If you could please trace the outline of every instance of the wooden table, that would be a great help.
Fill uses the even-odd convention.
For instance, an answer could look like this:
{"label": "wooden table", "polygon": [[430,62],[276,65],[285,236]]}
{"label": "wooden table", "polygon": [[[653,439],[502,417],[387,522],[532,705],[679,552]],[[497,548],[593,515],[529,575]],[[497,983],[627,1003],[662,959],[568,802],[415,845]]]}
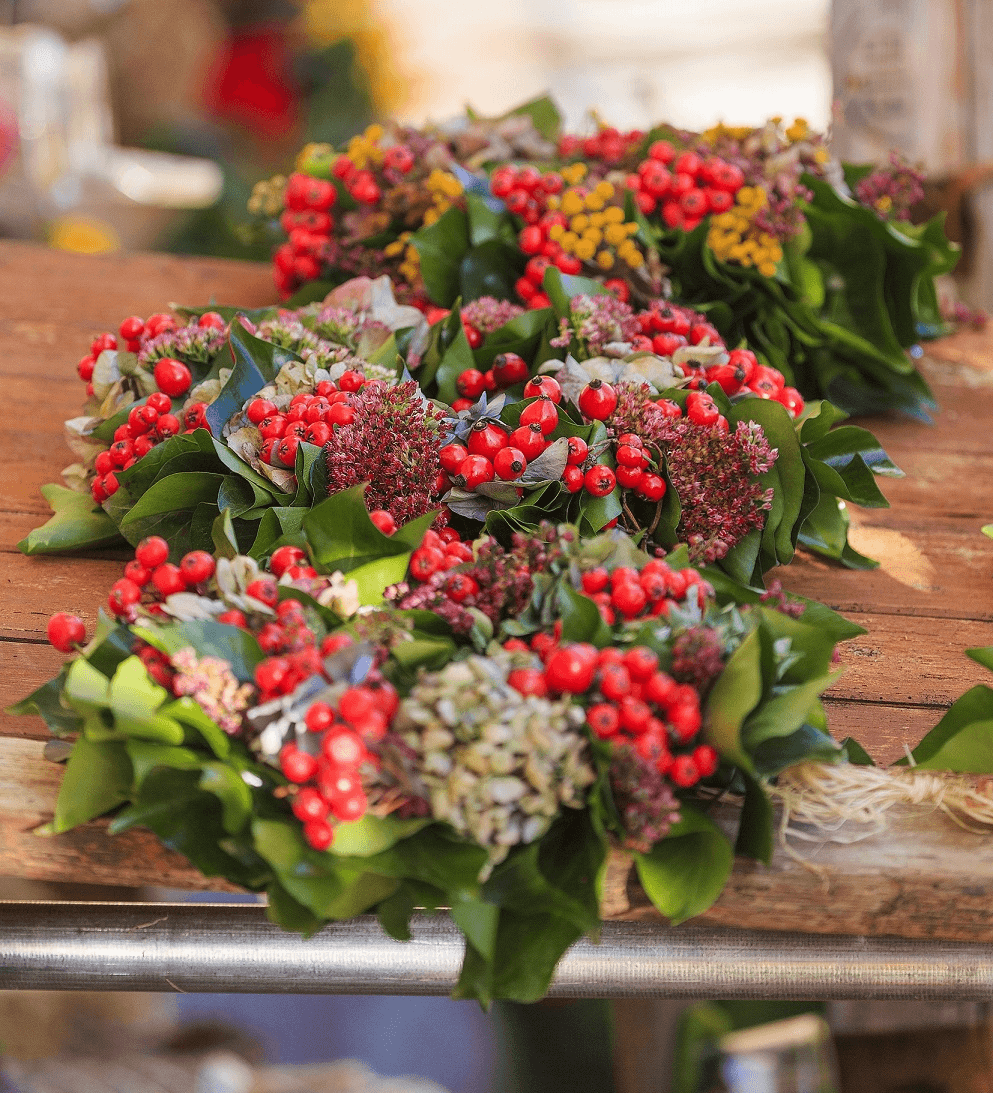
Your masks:
{"label": "wooden table", "polygon": [[[965,647],[993,643],[993,542],[978,532],[993,516],[993,336],[965,333],[932,346],[923,367],[943,409],[933,427],[897,417],[866,421],[908,477],[883,483],[892,509],[856,513],[855,546],[884,562],[872,573],[846,571],[812,558],[801,558],[781,575],[785,586],[824,601],[865,626],[868,633],[843,647],[845,674],[827,697],[831,729],[838,737],[853,735],[881,762],[891,761],[920,739],[954,698],[987,674],[962,654]],[[0,420],[0,444],[5,472],[0,483],[0,549],[4,561],[0,629],[0,701],[4,707],[55,674],[63,658],[44,641],[49,614],[71,608],[91,624],[122,564],[107,554],[25,559],[14,545],[48,513],[38,487],[58,479],[70,455],[61,440],[62,421],[77,414],[83,396],[74,366],[95,334],[113,328],[128,314],[148,315],[169,303],[262,305],[274,299],[270,276],[265,267],[225,261],[183,260],[167,256],[85,257],[54,253],[28,244],[0,243],[0,274],[5,304],[0,320],[0,364],[6,412]],[[938,817],[896,816],[889,835],[850,847],[824,846],[812,854],[825,871],[816,874],[779,851],[770,868],[740,861],[726,892],[705,918],[714,923],[770,929],[993,941],[993,839],[961,832]],[[61,771],[40,755],[47,732],[41,720],[0,714],[0,875],[106,884],[218,889],[145,832],[109,837],[100,821],[49,840],[30,833],[50,815]],[[653,914],[619,869],[614,875],[607,910],[616,917],[645,918]]]}

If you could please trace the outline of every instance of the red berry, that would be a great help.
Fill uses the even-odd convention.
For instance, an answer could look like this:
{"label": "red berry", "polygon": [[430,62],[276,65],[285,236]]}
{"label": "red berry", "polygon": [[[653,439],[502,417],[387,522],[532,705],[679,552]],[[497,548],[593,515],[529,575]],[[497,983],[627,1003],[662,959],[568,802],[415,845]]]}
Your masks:
{"label": "red berry", "polygon": [[193,378],[188,367],[180,361],[170,358],[163,358],[156,362],[153,375],[159,390],[171,397],[177,397],[189,390]]}
{"label": "red berry", "polygon": [[277,548],[270,557],[269,564],[271,570],[277,578],[282,576],[286,569],[305,560],[306,555],[303,549],[288,545]]}
{"label": "red berry", "polygon": [[263,576],[249,583],[245,589],[245,594],[249,597],[258,601],[273,609],[278,601],[278,587],[275,579],[270,576]]}
{"label": "red berry", "polygon": [[168,563],[163,563],[153,569],[151,581],[152,585],[161,596],[166,597],[186,590],[187,584],[178,566]]}
{"label": "red berry", "polygon": [[547,443],[540,425],[536,422],[532,425],[521,425],[508,436],[508,444],[522,452],[526,459],[530,462],[537,458],[546,449]]}
{"label": "red berry", "polygon": [[140,338],[144,330],[145,324],[143,318],[136,316],[132,316],[122,321],[119,327],[119,335],[127,341],[133,341]]}
{"label": "red berry", "polygon": [[73,651],[74,647],[83,643],[85,639],[85,626],[79,617],[63,612],[52,615],[47,624],[47,637],[50,644],[62,653],[69,653]]}
{"label": "red berry", "polygon": [[[316,775],[319,766],[315,757],[301,750],[292,744],[288,744],[281,750],[279,758],[281,771],[287,779],[296,783],[303,783],[308,781]],[[315,812],[306,818],[321,818],[319,804]],[[323,815],[327,814],[328,809],[324,808]],[[319,797],[314,790],[310,790],[314,795]],[[294,812],[297,812],[295,800]],[[305,818],[297,813],[299,818]],[[302,793],[296,800],[300,800]]]}
{"label": "red berry", "polygon": [[570,493],[577,493],[583,488],[585,480],[585,476],[583,471],[580,467],[573,465],[567,465],[563,470],[561,480]]}
{"label": "red berry", "polygon": [[213,556],[206,551],[196,550],[188,553],[181,559],[179,567],[185,581],[189,584],[197,584],[209,580],[216,568]]}
{"label": "red berry", "polygon": [[501,353],[494,358],[492,368],[497,385],[502,388],[510,387],[527,379],[529,373],[529,369],[526,361],[516,353]]}
{"label": "red berry", "polygon": [[593,420],[604,420],[612,414],[617,405],[617,396],[612,386],[598,379],[594,379],[582,389],[578,399],[578,405],[581,412],[587,417]]}
{"label": "red berry", "polygon": [[625,653],[623,663],[633,680],[644,682],[650,678],[656,671],[659,661],[658,655],[650,649],[644,646],[636,646]]}
{"label": "red berry", "polygon": [[172,414],[162,414],[156,423],[155,430],[161,439],[165,439],[178,434],[181,429],[181,424],[178,418]]}
{"label": "red berry", "polygon": [[268,400],[256,398],[250,401],[245,410],[245,415],[252,424],[259,425],[266,419],[272,417],[278,413],[276,405]]}
{"label": "red berry", "polygon": [[719,755],[715,748],[709,745],[703,744],[694,749],[692,758],[701,777],[708,777],[717,771],[720,760]]}
{"label": "red berry", "polygon": [[553,377],[546,375],[540,375],[529,380],[524,388],[523,397],[527,399],[545,396],[549,398],[557,405],[561,403],[562,394],[560,385]]}
{"label": "red berry", "polygon": [[692,391],[687,395],[686,410],[686,417],[695,424],[703,426],[713,425],[720,415],[720,411],[712,397],[705,392]]}
{"label": "red berry", "polygon": [[332,845],[334,838],[334,829],[324,820],[315,819],[303,823],[303,835],[305,840],[311,848],[317,851],[325,851]]}
{"label": "red berry", "polygon": [[619,713],[621,726],[633,735],[639,735],[648,728],[649,721],[652,715],[649,707],[643,700],[630,696],[626,696],[619,702]]}
{"label": "red berry", "polygon": [[596,665],[596,649],[592,645],[582,644],[575,644],[559,648],[552,652],[545,665],[545,676],[548,687],[551,691],[578,694],[588,691],[592,684]]}
{"label": "red berry", "polygon": [[626,581],[613,588],[610,598],[611,605],[627,618],[632,618],[639,614],[647,604],[648,598],[640,584],[633,581]]}
{"label": "red berry", "polygon": [[[409,565],[410,574],[417,580],[424,582],[445,565],[445,554],[438,548],[423,545],[412,553]],[[472,459],[483,457],[468,457]]]}
{"label": "red berry", "polygon": [[485,388],[485,381],[483,373],[479,369],[471,368],[463,371],[456,379],[456,387],[461,396],[475,400],[479,399]]}
{"label": "red berry", "polygon": [[616,483],[616,477],[612,469],[602,464],[596,464],[585,473],[584,484],[587,492],[596,497],[603,497],[609,494],[614,490]]}
{"label": "red berry", "polygon": [[568,438],[567,442],[568,448],[568,465],[573,466],[579,466],[588,458],[589,450],[587,442],[581,437],[572,436]]}
{"label": "red berry", "polygon": [[508,435],[507,431],[491,421],[484,418],[475,423],[470,431],[467,443],[468,451],[471,456],[483,456],[492,461],[501,450],[508,446]]}
{"label": "red berry", "polygon": [[643,693],[644,698],[658,706],[667,708],[671,705],[677,693],[677,685],[673,679],[664,672],[656,671],[645,682]]}
{"label": "red berry", "polygon": [[462,463],[469,454],[468,449],[460,443],[452,442],[442,447],[439,452],[439,459],[442,467],[448,474],[453,475],[458,473]]}
{"label": "red berry", "polygon": [[679,787],[687,788],[697,783],[700,777],[700,772],[692,756],[688,755],[682,755],[675,757],[668,773],[671,780]]}
{"label": "red berry", "polygon": [[582,574],[581,580],[583,591],[591,596],[604,590],[608,585],[610,578],[608,571],[601,566],[592,570],[588,570]]}
{"label": "red berry", "polygon": [[609,664],[601,669],[599,687],[605,699],[612,701],[618,701],[631,693],[631,676],[627,669],[621,664]]}
{"label": "red berry", "polygon": [[247,619],[242,611],[235,609],[231,609],[217,616],[217,621],[228,625],[232,625],[244,628],[247,624]]}
{"label": "red berry", "polygon": [[658,475],[641,472],[635,488],[639,494],[646,500],[652,502],[659,502],[666,493],[666,485],[664,479]]}
{"label": "red berry", "polygon": [[145,569],[153,570],[167,560],[169,555],[169,546],[166,540],[158,536],[150,536],[140,541],[135,551],[135,558]]}
{"label": "red berry", "polygon": [[497,476],[504,480],[511,481],[520,478],[527,467],[527,461],[520,450],[512,447],[504,447],[495,454],[493,461],[494,470]]}
{"label": "red berry", "polygon": [[507,678],[508,684],[523,695],[534,695],[542,697],[548,694],[548,686],[544,672],[535,668],[520,668],[511,670]]}
{"label": "red berry", "polygon": [[599,703],[590,707],[587,711],[587,723],[596,736],[601,739],[607,739],[613,736],[618,732],[620,725],[620,719],[618,711],[614,706],[607,703]]}
{"label": "red berry", "polygon": [[387,536],[393,535],[397,529],[397,525],[395,520],[389,512],[385,510],[374,510],[368,514],[371,521],[381,533]]}
{"label": "red berry", "polygon": [[459,475],[464,481],[464,488],[470,492],[475,490],[479,485],[493,480],[495,474],[493,464],[485,455],[468,455],[460,466]]}

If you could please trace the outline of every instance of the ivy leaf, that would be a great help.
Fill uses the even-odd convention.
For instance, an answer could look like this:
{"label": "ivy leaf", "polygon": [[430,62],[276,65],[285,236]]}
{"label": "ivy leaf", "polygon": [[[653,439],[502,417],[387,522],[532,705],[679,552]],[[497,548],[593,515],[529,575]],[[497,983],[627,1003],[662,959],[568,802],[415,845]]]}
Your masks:
{"label": "ivy leaf", "polygon": [[192,511],[201,503],[215,504],[224,476],[216,473],[185,472],[171,475],[153,484],[135,503],[121,521],[121,532],[133,546],[149,534],[162,534],[164,524],[170,529],[166,537],[174,536],[177,530],[188,528]]}
{"label": "ivy leaf", "polygon": [[80,493],[55,484],[41,486],[42,494],[53,510],[53,514],[46,523],[30,532],[27,537],[17,544],[19,550],[28,555],[55,553],[85,548],[95,548],[120,543],[120,534],[114,522],[89,494]]}
{"label": "ivy leaf", "polygon": [[648,853],[634,855],[640,882],[655,907],[675,925],[701,913],[711,906],[722,890],[730,875],[734,856],[730,842],[711,819],[683,802],[679,821]]}

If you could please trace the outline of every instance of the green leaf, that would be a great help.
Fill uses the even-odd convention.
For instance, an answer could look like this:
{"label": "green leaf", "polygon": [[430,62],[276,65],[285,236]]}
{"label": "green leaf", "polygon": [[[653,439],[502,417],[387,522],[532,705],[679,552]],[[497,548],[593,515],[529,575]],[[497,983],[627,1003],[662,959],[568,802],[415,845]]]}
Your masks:
{"label": "green leaf", "polygon": [[233,364],[232,372],[217,398],[208,405],[204,415],[214,437],[222,437],[224,427],[230,418],[241,409],[247,401],[267,384],[272,382],[282,367],[289,362],[300,362],[301,358],[291,351],[258,338],[248,332],[237,319],[230,324],[228,346]]}
{"label": "green leaf", "polygon": [[861,766],[876,766],[875,762],[865,749],[854,739],[854,738],[846,737],[841,743],[841,748],[850,763]]}
{"label": "green leaf", "polygon": [[136,633],[155,647],[171,655],[184,648],[193,647],[197,652],[198,657],[215,656],[227,661],[239,682],[254,682],[254,669],[265,657],[254,636],[241,628],[211,620],[194,620],[187,622],[178,622],[148,630],[136,629]]}
{"label": "green leaf", "polygon": [[146,776],[159,767],[164,767],[181,770],[200,770],[203,758],[188,748],[162,745],[139,739],[133,738],[125,741],[125,749],[133,767],[135,784],[140,787]]}
{"label": "green leaf", "polygon": [[708,817],[685,803],[681,805],[681,817],[664,838],[655,844],[649,853],[634,855],[640,882],[655,907],[675,925],[705,911],[716,900],[730,876],[734,856],[731,844],[723,833]]}
{"label": "green leaf", "polygon": [[525,116],[530,118],[536,130],[547,140],[552,141],[556,140],[561,131],[563,121],[553,99],[547,95],[543,95],[518,106],[509,111],[504,117]]}
{"label": "green leaf", "polygon": [[559,619],[562,623],[561,642],[588,642],[600,648],[605,648],[613,642],[613,633],[604,621],[596,603],[587,596],[575,590],[563,580],[557,584],[555,593]]}
{"label": "green leaf", "polygon": [[70,664],[66,674],[64,690],[64,700],[76,711],[84,715],[107,708],[110,684],[108,679],[84,658],[79,657]]}
{"label": "green leaf", "polygon": [[523,256],[517,247],[497,238],[490,238],[470,248],[463,259],[459,271],[459,296],[465,300],[475,300],[483,295],[512,301],[516,300],[515,282],[523,274],[524,264]]}
{"label": "green leaf", "polygon": [[771,802],[761,782],[746,771],[741,771],[746,785],[746,792],[741,814],[737,839],[735,846],[735,853],[767,864],[771,861],[773,850],[773,811]]}
{"label": "green leaf", "polygon": [[160,744],[177,745],[182,743],[185,735],[182,728],[177,722],[160,712],[160,708],[167,697],[167,692],[150,679],[143,663],[135,655],[122,662],[118,667],[110,684],[108,702],[113,713],[116,730],[128,736],[134,736]]}
{"label": "green leaf", "polygon": [[977,773],[993,773],[993,690],[984,685],[976,685],[957,699],[934,728],[928,733],[912,752],[914,765],[923,769],[930,769]]}
{"label": "green leaf", "polygon": [[238,772],[224,763],[211,761],[203,764],[199,788],[215,795],[221,803],[223,828],[230,834],[235,834],[243,828],[250,818],[252,811],[252,799],[250,790]]}
{"label": "green leaf", "polygon": [[30,695],[7,708],[7,712],[13,715],[40,715],[54,735],[59,736],[79,732],[83,723],[79,713],[63,704],[62,697],[66,679],[70,665],[64,665],[58,675],[44,684]]}
{"label": "green leaf", "polygon": [[460,321],[458,330],[455,337],[444,353],[438,366],[435,378],[437,385],[437,397],[448,405],[458,397],[456,382],[459,375],[465,370],[475,368],[475,360],[463,327]]}
{"label": "green leaf", "polygon": [[114,544],[120,541],[120,535],[114,522],[100,506],[95,503],[91,495],[77,492],[55,484],[41,486],[41,492],[53,510],[53,515],[44,525],[31,531],[26,538],[17,544],[19,550],[28,555],[54,553],[85,548],[94,548]]}
{"label": "green leaf", "polygon": [[449,910],[450,916],[465,936],[469,944],[487,961],[493,961],[496,942],[498,921],[500,912],[498,907],[482,900],[468,900],[455,903]]}
{"label": "green leaf", "polygon": [[389,848],[425,827],[430,820],[414,818],[403,820],[391,816],[381,817],[366,813],[360,820],[338,824],[335,830],[334,854],[358,857],[369,857]]}
{"label": "green leaf", "polygon": [[95,743],[81,735],[74,744],[58,795],[52,827],[53,833],[61,833],[96,818],[117,807],[128,799],[132,776],[131,763],[122,744],[115,741]]}
{"label": "green leaf", "polygon": [[741,733],[745,720],[758,704],[762,696],[761,644],[758,630],[752,630],[733,653],[712,688],[705,704],[703,736],[724,758],[747,771],[751,769],[751,762],[743,748]]}
{"label": "green leaf", "polygon": [[171,475],[153,484],[135,503],[121,521],[121,532],[133,546],[149,534],[163,534],[163,526],[170,527],[173,534],[175,525],[182,527],[188,525],[192,510],[202,503],[215,504],[224,476],[216,473],[185,472]]}
{"label": "green leaf", "polygon": [[967,649],[965,654],[971,659],[993,672],[993,646]]}
{"label": "green leaf", "polygon": [[756,711],[748,717],[741,730],[742,744],[750,752],[772,738],[789,736],[801,727],[809,718],[812,708],[816,707],[819,695],[836,681],[843,673],[843,669],[810,679],[800,684],[783,689],[766,699]]}
{"label": "green leaf", "polygon": [[466,213],[456,207],[448,209],[433,225],[423,227],[413,234],[410,241],[416,249],[420,257],[420,268],[427,292],[433,302],[441,307],[451,307],[459,294],[461,262],[470,245],[468,218]]}
{"label": "green leaf", "polygon": [[753,753],[753,759],[756,771],[764,778],[770,778],[796,763],[810,760],[827,763],[839,761],[844,755],[838,744],[825,732],[806,722],[791,733],[772,737],[756,747]]}

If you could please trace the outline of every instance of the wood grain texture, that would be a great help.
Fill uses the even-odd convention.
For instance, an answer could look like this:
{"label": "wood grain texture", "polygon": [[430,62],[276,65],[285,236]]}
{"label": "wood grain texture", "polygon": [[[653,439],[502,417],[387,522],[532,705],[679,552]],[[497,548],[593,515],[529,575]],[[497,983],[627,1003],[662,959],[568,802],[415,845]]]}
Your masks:
{"label": "wood grain texture", "polygon": [[[832,731],[840,738],[852,734],[881,762],[891,762],[920,739],[955,697],[986,674],[962,654],[965,647],[993,643],[993,543],[978,534],[979,525],[993,520],[993,450],[988,423],[993,417],[993,335],[968,335],[936,344],[924,369],[944,410],[930,426],[891,414],[859,422],[872,429],[908,477],[881,483],[893,506],[889,510],[853,511],[855,543],[884,563],[875,572],[849,572],[804,555],[779,575],[787,588],[826,602],[865,626],[868,632],[842,649],[846,673],[826,698]],[[267,267],[149,255],[95,258],[57,254],[26,244],[0,243],[0,269],[6,306],[0,320],[0,373],[8,403],[17,409],[0,423],[6,474],[0,484],[0,701],[4,708],[54,675],[63,659],[43,641],[49,614],[71,607],[91,622],[121,564],[107,551],[60,559],[21,557],[15,544],[48,514],[39,486],[56,480],[71,456],[62,439],[62,420],[77,415],[83,394],[74,367],[95,334],[115,327],[124,316],[164,310],[169,302],[263,305],[274,298]],[[829,897],[819,877],[780,852],[769,869],[740,861],[726,893],[709,914],[710,920],[769,928],[978,937],[993,929],[993,912],[984,911],[993,883],[993,854],[977,836],[937,831],[932,817],[920,815],[878,845],[817,852],[831,873]],[[34,878],[218,889],[148,835],[139,832],[110,838],[100,822],[54,838],[40,838],[30,832],[51,814],[60,771],[40,756],[47,732],[39,719],[0,714],[0,872]],[[648,914],[624,875],[612,898],[629,914]]]}

